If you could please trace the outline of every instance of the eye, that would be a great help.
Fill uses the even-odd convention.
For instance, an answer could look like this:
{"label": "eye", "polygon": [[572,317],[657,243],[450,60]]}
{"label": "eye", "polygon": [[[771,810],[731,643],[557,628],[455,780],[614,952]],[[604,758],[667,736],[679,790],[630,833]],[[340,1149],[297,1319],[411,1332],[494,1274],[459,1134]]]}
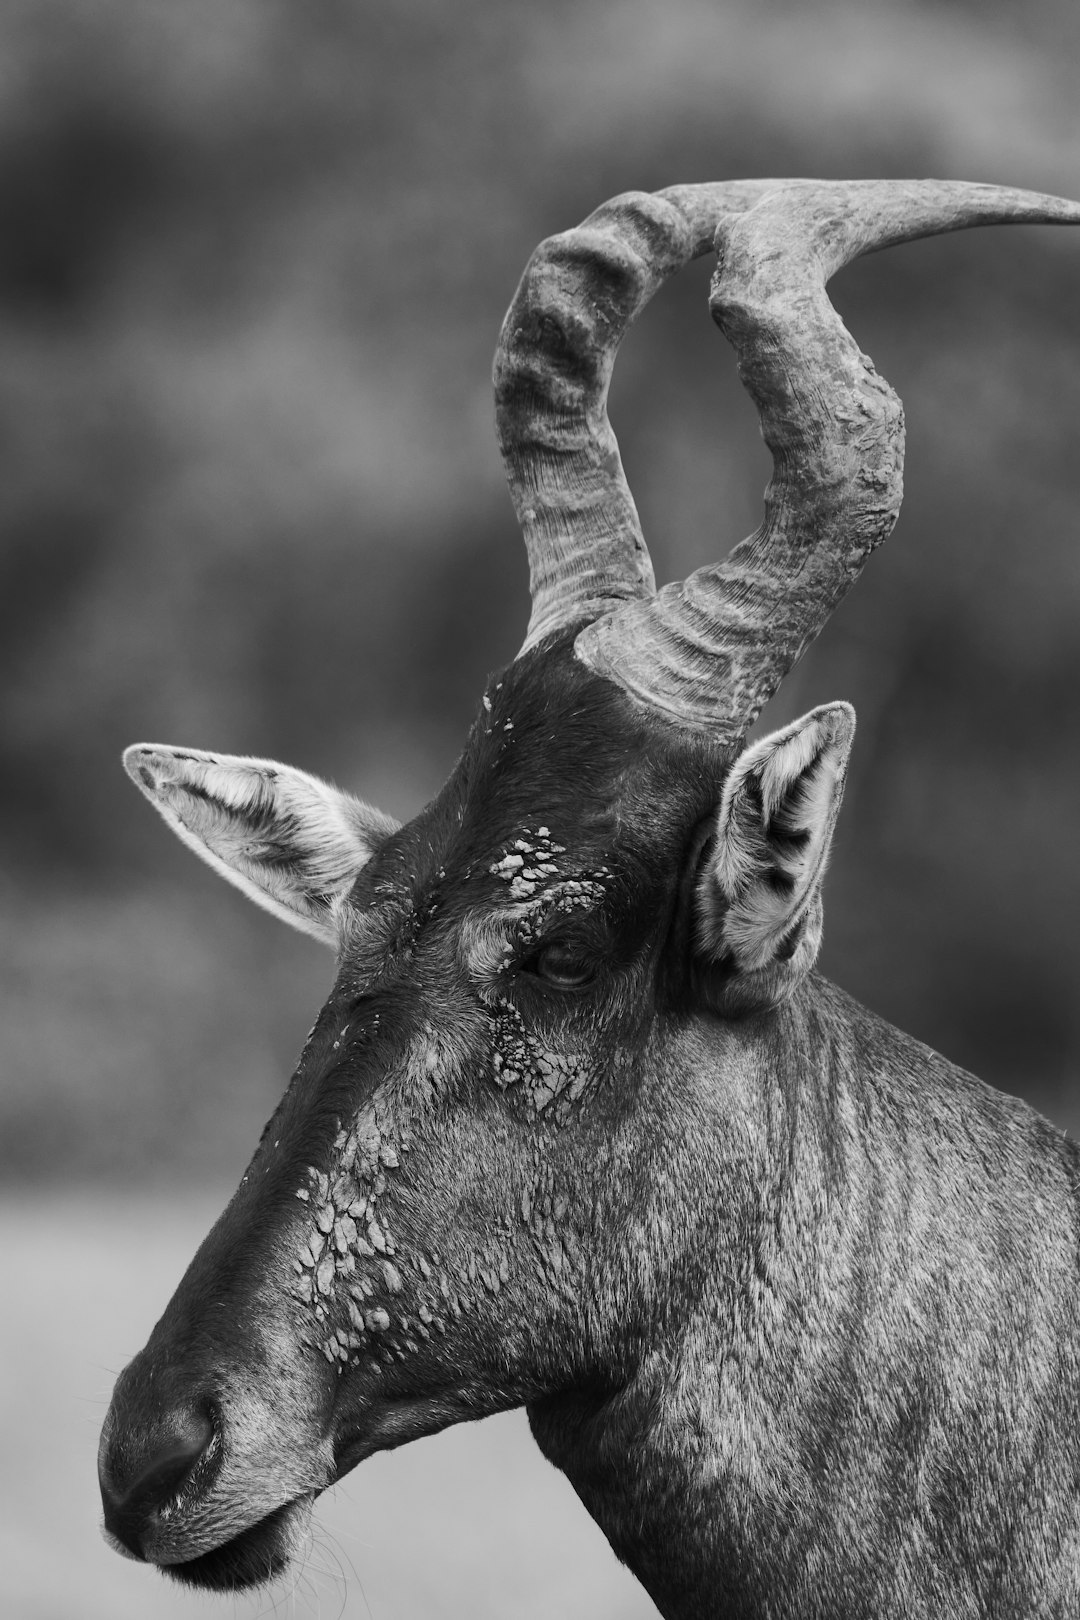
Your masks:
{"label": "eye", "polygon": [[528,965],[529,971],[553,986],[564,989],[579,988],[591,982],[596,975],[592,961],[579,949],[569,944],[555,942],[545,946]]}

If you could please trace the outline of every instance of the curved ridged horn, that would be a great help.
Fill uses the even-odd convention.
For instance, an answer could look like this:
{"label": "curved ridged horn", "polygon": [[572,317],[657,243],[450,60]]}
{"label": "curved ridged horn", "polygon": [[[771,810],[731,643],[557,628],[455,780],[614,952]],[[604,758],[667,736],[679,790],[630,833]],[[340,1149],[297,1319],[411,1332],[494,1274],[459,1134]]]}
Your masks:
{"label": "curved ridged horn", "polygon": [[530,259],[503,324],[494,363],[497,434],[530,562],[532,613],[523,650],[565,624],[598,616],[620,602],[654,594],[652,569],[606,410],[608,387],[617,347],[629,325],[669,274],[711,249],[718,219],[746,209],[778,184],[774,179],[678,186],[654,194],[629,193],[607,202],[576,228],[544,241]]}
{"label": "curved ridged horn", "polygon": [[714,317],[736,350],[741,378],[754,399],[774,462],[764,522],[720,564],[707,567],[651,597],[622,605],[582,630],[574,645],[580,659],[646,703],[680,721],[736,742],[819,631],[875,547],[891,532],[902,496],[903,418],[899,400],[854,343],[824,292],[833,272],[862,254],[918,237],[976,225],[1012,222],[1080,223],[1080,204],[999,187],[948,182],[794,182],[783,183],[742,214],[724,217],[717,226],[718,267],[709,299]]}

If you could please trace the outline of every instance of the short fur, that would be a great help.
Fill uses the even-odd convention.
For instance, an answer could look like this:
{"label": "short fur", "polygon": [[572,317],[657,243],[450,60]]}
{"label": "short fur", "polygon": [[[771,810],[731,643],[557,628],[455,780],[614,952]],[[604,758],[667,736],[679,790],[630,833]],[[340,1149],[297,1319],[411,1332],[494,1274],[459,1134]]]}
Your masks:
{"label": "short fur", "polygon": [[791,994],[816,960],[821,940],[821,890],[841,800],[855,725],[854,712],[848,704],[837,703],[820,708],[752,745],[736,762],[725,785],[708,862],[697,893],[697,938],[702,953],[714,959],[726,983],[716,1006],[727,1013],[772,1004]]}
{"label": "short fur", "polygon": [[[737,740],[892,524],[900,499],[902,412],[828,305],[823,280],[855,254],[930,231],[1009,218],[1080,222],[1077,206],[953,182],[758,182],[620,198],[536,254],[509,315],[496,365],[501,430],[537,590],[526,651],[490,685],[460,762],[438,798],[403,828],[312,778],[272,763],[154,747],[128,752],[128,770],[185,842],[259,903],[339,949],[336,983],[234,1198],[197,1253],[145,1348],[119,1377],[98,1453],[106,1529],[116,1545],[196,1586],[239,1589],[285,1568],[315,1496],[370,1454],[460,1421],[525,1404],[535,1436],[670,1620],[924,1620],[1075,1616],[1080,1603],[1080,1151],[1026,1106],[997,1094],[867,1013],[815,974],[822,884],[854,726],[846,704],[823,707],[737,755]],[[666,272],[709,245],[720,245],[710,307],[736,349],[776,462],[763,527],[722,563],[656,595],[604,406],[617,336]]]}
{"label": "short fur", "polygon": [[[196,1585],[239,1586],[285,1565],[313,1496],[374,1450],[524,1402],[540,1447],[566,1473],[616,1549],[669,1617],[1002,1616],[1075,1613],[1080,1605],[1080,1155],[1048,1124],[875,1019],[800,964],[777,994],[789,917],[813,912],[851,736],[851,712],[831,706],[752,746],[741,758],[670,730],[579,664],[566,637],[522,658],[494,683],[459,767],[434,805],[367,856],[346,904],[339,978],[236,1197],[200,1250],[145,1350],[119,1379],[100,1454],[108,1525],[127,1547]],[[194,1466],[154,1462],[194,1425],[216,1439]],[[767,876],[778,861],[786,878],[774,908]],[[273,838],[293,839],[293,801]]]}
{"label": "short fur", "polygon": [[309,774],[279,762],[140,743],[125,750],[123,762],[127,773],[186,845],[215,870],[266,910],[326,943],[337,944],[340,905],[369,856],[397,825],[391,818]]}

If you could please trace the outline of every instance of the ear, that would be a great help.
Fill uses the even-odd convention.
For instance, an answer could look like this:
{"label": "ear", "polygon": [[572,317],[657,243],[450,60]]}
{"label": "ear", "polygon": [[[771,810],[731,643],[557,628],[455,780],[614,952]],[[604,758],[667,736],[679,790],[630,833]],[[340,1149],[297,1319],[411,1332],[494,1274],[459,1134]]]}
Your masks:
{"label": "ear", "polygon": [[180,838],[217,872],[279,918],[333,946],[338,946],[337,911],[360,870],[397,826],[392,819],[303,771],[270,761],[141,743],[126,749],[122,760],[129,775]]}
{"label": "ear", "polygon": [[790,725],[754,743],[737,760],[728,777],[716,821],[714,841],[699,880],[696,898],[698,946],[713,968],[710,978],[719,996],[720,1010],[735,1013],[773,1004],[790,993],[815,962],[821,941],[821,887],[840,803],[855,726],[855,713],[847,703],[819,707]]}

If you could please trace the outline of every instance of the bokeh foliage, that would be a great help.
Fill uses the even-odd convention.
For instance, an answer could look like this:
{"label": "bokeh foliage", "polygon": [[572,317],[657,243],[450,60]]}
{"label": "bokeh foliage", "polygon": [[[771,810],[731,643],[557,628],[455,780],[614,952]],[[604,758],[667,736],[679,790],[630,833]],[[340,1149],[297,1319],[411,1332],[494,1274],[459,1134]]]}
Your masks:
{"label": "bokeh foliage", "polygon": [[[1080,140],[1072,105],[1079,25],[1073,4],[792,4],[563,0],[541,7],[470,0],[359,4],[357,0],[12,0],[0,13],[0,813],[1,817],[0,1159],[7,1171],[191,1176],[243,1161],[330,976],[330,962],[237,898],[172,842],[118,771],[125,742],[159,739],[288,758],[405,815],[437,789],[460,745],[487,670],[513,656],[526,623],[526,571],[491,433],[489,360],[502,312],[534,243],[620,190],[735,174],[941,174],[1080,193]],[[772,723],[819,700],[850,697],[860,714],[854,768],[829,889],[825,969],[857,996],[987,1078],[1030,1095],[1065,1124],[1077,1114],[1076,908],[1080,627],[1080,234],[1021,228],[914,245],[852,266],[834,290],[854,333],[904,397],[909,419],[908,498],[898,531],[765,718]],[[668,290],[624,345],[611,407],[660,578],[686,573],[754,527],[768,463],[726,350],[704,310],[707,265]]]}

